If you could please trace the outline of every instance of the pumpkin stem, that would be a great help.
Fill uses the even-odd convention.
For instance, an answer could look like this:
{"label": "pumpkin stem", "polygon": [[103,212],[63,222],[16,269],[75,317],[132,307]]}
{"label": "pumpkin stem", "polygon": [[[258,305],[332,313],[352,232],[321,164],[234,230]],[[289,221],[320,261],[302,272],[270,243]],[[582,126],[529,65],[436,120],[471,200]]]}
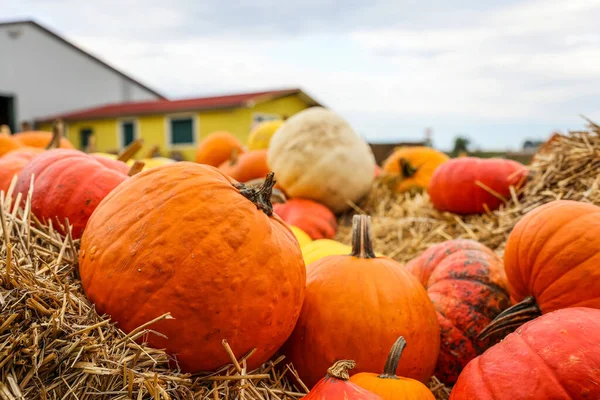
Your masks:
{"label": "pumpkin stem", "polygon": [[508,308],[502,312],[487,326],[479,333],[478,338],[483,340],[496,333],[503,331],[508,332],[517,328],[523,324],[542,315],[541,311],[534,297],[533,296],[529,296],[517,304]]}
{"label": "pumpkin stem", "polygon": [[355,361],[351,360],[341,360],[334,363],[334,365],[330,367],[327,371],[328,375],[337,379],[346,380],[350,378],[348,371],[354,368],[356,365]]}
{"label": "pumpkin stem", "polygon": [[143,146],[144,141],[142,140],[144,139],[137,139],[133,141],[118,155],[117,160],[125,162],[132,158]]}
{"label": "pumpkin stem", "polygon": [[352,251],[351,256],[368,259],[371,258],[377,258],[373,250],[371,235],[371,218],[367,215],[354,215],[352,221],[353,225],[352,232]]}
{"label": "pumpkin stem", "polygon": [[261,186],[257,187],[249,187],[242,183],[237,183],[233,186],[238,189],[242,195],[252,202],[268,216],[273,216],[273,207],[271,201],[271,197],[273,193],[273,189],[276,182],[274,178],[274,173],[270,172],[265,179]]}
{"label": "pumpkin stem", "polygon": [[52,138],[50,142],[46,147],[46,151],[47,150],[55,148],[60,148],[60,141],[63,135],[63,124],[62,120],[56,120],[54,124],[53,125],[53,134]]}
{"label": "pumpkin stem", "polygon": [[145,163],[141,161],[137,160],[136,160],[130,168],[128,172],[128,176],[130,176],[130,177],[135,175],[142,171],[145,165]]}
{"label": "pumpkin stem", "polygon": [[383,373],[378,377],[384,379],[399,379],[396,375],[396,371],[398,367],[399,362],[405,347],[406,347],[406,341],[401,335],[393,345],[389,353],[385,364]]}
{"label": "pumpkin stem", "polygon": [[417,170],[417,169],[412,166],[408,160],[404,158],[400,158],[399,161],[401,175],[404,179],[409,178],[416,174]]}

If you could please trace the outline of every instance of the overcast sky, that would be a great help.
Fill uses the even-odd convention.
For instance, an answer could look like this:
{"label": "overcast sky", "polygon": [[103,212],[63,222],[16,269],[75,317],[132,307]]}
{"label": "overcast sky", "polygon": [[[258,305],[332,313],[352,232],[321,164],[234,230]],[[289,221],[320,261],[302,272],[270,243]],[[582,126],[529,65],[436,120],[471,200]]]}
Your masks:
{"label": "overcast sky", "polygon": [[425,127],[432,126],[434,146],[449,149],[456,134],[467,135],[477,147],[489,149],[519,149],[525,139],[546,139],[553,130],[583,129],[585,123],[580,114],[600,122],[600,0],[427,0],[305,0],[301,1],[249,0],[230,1],[188,0],[0,0],[0,20],[32,18],[95,55],[172,98],[297,86],[344,116],[361,135],[374,142],[422,139]]}

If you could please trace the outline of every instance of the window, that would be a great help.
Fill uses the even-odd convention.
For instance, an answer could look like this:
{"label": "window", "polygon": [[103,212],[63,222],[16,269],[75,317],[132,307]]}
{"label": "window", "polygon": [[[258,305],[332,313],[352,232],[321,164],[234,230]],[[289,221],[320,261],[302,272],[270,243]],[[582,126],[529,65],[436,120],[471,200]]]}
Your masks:
{"label": "window", "polygon": [[184,117],[180,118],[171,118],[169,122],[170,124],[170,143],[173,145],[179,145],[192,144],[195,142],[194,127],[194,122],[192,117]]}
{"label": "window", "polygon": [[90,128],[82,128],[79,133],[80,137],[80,149],[83,150],[87,149],[87,148],[89,144],[90,138],[93,134],[93,130]]}
{"label": "window", "polygon": [[265,121],[273,120],[277,120],[281,119],[281,116],[277,114],[257,113],[253,113],[251,126],[251,130],[256,126],[261,123]]}
{"label": "window", "polygon": [[135,140],[135,121],[122,121],[121,124],[121,149],[127,146]]}

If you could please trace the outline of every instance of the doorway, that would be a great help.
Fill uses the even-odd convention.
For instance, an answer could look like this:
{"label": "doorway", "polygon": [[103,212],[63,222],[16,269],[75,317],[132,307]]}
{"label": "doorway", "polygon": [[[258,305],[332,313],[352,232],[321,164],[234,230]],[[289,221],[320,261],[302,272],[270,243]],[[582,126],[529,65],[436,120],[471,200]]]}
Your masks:
{"label": "doorway", "polygon": [[17,129],[15,122],[14,96],[6,96],[0,95],[0,125],[8,125],[13,133]]}

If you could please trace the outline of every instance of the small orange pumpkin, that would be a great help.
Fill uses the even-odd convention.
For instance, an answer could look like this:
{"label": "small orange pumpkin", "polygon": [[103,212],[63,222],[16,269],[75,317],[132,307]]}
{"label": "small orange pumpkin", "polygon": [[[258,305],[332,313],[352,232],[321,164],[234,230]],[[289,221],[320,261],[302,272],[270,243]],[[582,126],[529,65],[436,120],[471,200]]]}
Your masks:
{"label": "small orange pumpkin", "polygon": [[15,175],[18,175],[23,169],[39,152],[43,152],[45,150],[36,148],[24,147],[12,151],[1,157],[0,158],[0,191],[7,192]]}
{"label": "small orange pumpkin", "polygon": [[384,400],[435,400],[434,396],[427,386],[421,382],[410,378],[398,377],[395,372],[398,366],[403,351],[406,346],[406,342],[403,337],[399,337],[392,347],[386,361],[383,373],[379,375],[374,373],[363,372],[353,375],[350,379],[351,382],[378,395]]}
{"label": "small orange pumpkin", "polygon": [[0,157],[14,150],[18,149],[22,147],[22,145],[16,141],[15,141],[13,136],[9,134],[4,133],[0,133]]}
{"label": "small orange pumpkin", "polygon": [[[23,146],[35,147],[40,148],[48,148],[53,140],[53,133],[45,131],[25,131],[13,135],[16,141]],[[56,147],[68,149],[74,149],[74,147],[66,137],[62,136],[60,138],[60,146],[56,146]]]}
{"label": "small orange pumpkin", "polygon": [[408,191],[414,188],[427,189],[432,176],[438,166],[450,159],[446,154],[432,148],[423,146],[411,146],[397,148],[383,163],[383,170],[387,178],[394,182],[395,191],[400,193]]}
{"label": "small orange pumpkin", "polygon": [[254,179],[265,178],[270,171],[270,170],[267,164],[267,150],[254,150],[240,154],[239,154],[237,149],[234,149],[230,159],[219,166],[220,170],[239,182],[247,182]]}
{"label": "small orange pumpkin", "polygon": [[274,210],[287,224],[299,227],[310,236],[312,240],[333,238],[337,230],[337,221],[333,212],[325,206],[310,199],[295,198],[287,200],[285,203],[274,204]]}
{"label": "small orange pumpkin", "polygon": [[196,154],[196,162],[202,164],[218,167],[225,162],[230,159],[233,152],[236,151],[240,154],[246,151],[243,144],[240,140],[230,133],[225,131],[218,131],[212,133],[207,136],[199,143]]}
{"label": "small orange pumpkin", "polygon": [[349,381],[349,371],[355,367],[356,363],[351,360],[340,360],[327,370],[327,375],[317,383],[307,396],[302,398],[306,400],[384,400],[381,397]]}

